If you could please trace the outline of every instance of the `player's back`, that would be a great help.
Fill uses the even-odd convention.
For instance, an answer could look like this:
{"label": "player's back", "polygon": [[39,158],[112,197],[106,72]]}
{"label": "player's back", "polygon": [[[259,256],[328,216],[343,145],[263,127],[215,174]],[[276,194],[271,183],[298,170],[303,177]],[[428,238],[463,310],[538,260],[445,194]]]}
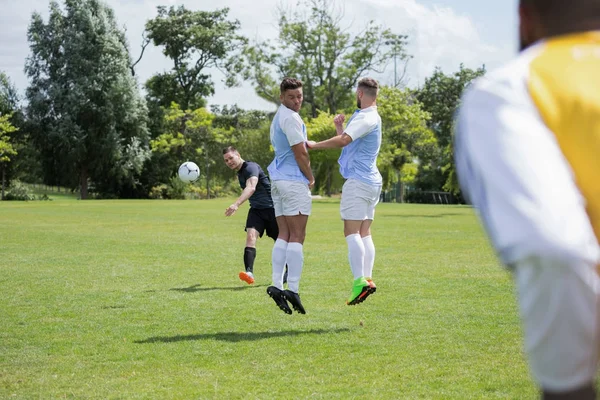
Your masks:
{"label": "player's back", "polygon": [[560,37],[538,43],[520,54],[515,60],[477,80],[464,94],[458,116],[455,144],[456,168],[465,197],[476,207],[489,235],[505,264],[509,264],[531,254],[544,254],[557,257],[577,257],[595,262],[600,259],[600,188],[600,54],[600,34],[586,33]]}
{"label": "player's back", "polygon": [[543,46],[539,54],[530,64],[528,82],[529,92],[544,122],[554,134],[563,153],[574,173],[576,183],[587,202],[587,210],[597,238],[600,238],[600,33],[595,32],[570,35],[547,41]]}

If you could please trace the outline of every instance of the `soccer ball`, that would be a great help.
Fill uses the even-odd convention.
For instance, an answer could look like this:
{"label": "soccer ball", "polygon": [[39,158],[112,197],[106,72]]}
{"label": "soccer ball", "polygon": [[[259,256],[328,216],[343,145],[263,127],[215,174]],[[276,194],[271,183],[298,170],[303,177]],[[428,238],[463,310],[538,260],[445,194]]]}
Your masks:
{"label": "soccer ball", "polygon": [[199,179],[200,175],[200,171],[198,166],[194,162],[188,161],[180,165],[178,172],[178,176],[183,182],[190,183],[194,182]]}

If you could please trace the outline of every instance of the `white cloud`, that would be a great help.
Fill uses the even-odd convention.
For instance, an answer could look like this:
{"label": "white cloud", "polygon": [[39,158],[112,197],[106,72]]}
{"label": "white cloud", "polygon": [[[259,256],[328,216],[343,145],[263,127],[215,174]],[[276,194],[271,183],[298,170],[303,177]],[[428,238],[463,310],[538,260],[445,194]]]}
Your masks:
{"label": "white cloud", "polygon": [[[456,71],[462,61],[467,67],[475,68],[483,64],[493,67],[512,56],[511,38],[507,38],[503,47],[493,46],[484,42],[480,34],[481,27],[475,24],[471,17],[457,14],[452,8],[438,6],[428,7],[415,0],[345,0],[338,0],[338,4],[342,4],[347,24],[352,24],[352,29],[358,31],[370,19],[382,24],[398,33],[408,34],[411,40],[409,51],[414,57],[409,66],[410,84],[414,85],[430,74],[435,66],[439,66],[446,72]],[[115,11],[119,25],[126,26],[132,58],[138,59],[145,21],[156,16],[156,5],[183,5],[191,9],[212,10],[221,7],[230,7],[230,17],[240,20],[243,34],[251,38],[275,38],[277,34],[277,10],[278,6],[296,5],[296,0],[266,0],[223,0],[216,2],[204,0],[105,0]],[[0,69],[6,72],[22,92],[28,83],[22,68],[29,51],[26,35],[32,12],[37,11],[47,18],[48,0],[22,0],[5,9],[0,17]],[[244,108],[274,109],[271,105],[255,95],[250,84],[245,84],[241,88],[225,89],[220,81],[221,77],[215,73],[216,93],[210,102],[216,104],[237,104]],[[161,50],[150,45],[136,69],[139,81],[143,82],[154,74],[171,68],[171,62],[162,55]],[[385,82],[393,82],[393,68],[388,68],[385,76],[379,77]]]}

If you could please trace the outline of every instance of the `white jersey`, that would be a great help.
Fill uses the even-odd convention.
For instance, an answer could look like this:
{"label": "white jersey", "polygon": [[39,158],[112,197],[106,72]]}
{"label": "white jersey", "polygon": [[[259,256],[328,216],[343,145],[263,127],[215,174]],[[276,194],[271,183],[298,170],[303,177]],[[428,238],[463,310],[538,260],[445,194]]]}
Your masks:
{"label": "white jersey", "polygon": [[382,186],[382,177],[377,167],[377,160],[381,145],[382,139],[382,122],[375,105],[367,108],[356,111],[352,116],[348,122],[344,132],[352,138],[352,142],[342,149],[338,162],[340,166],[340,173],[346,179],[356,179],[370,185],[377,186]]}
{"label": "white jersey", "polygon": [[464,95],[458,116],[455,154],[457,171],[464,194],[476,208],[492,242],[506,265],[539,255],[561,260],[579,260],[596,264],[600,262],[600,135],[600,33],[588,33],[562,37],[540,43],[523,52],[517,59],[501,69],[477,80]]}
{"label": "white jersey", "polygon": [[271,181],[283,180],[298,181],[308,184],[308,180],[304,175],[297,163],[292,147],[293,146],[307,141],[306,127],[299,114],[283,105],[281,105],[273,119],[270,130],[270,140],[273,147],[275,155],[274,159],[267,168]]}

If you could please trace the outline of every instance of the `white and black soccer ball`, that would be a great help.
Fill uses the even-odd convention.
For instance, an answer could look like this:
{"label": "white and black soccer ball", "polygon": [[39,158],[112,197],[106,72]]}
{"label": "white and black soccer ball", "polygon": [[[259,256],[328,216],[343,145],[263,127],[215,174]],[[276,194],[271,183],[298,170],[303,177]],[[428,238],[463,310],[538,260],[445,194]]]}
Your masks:
{"label": "white and black soccer ball", "polygon": [[197,164],[191,161],[187,161],[180,165],[178,172],[178,176],[183,182],[190,183],[194,182],[198,180],[200,176],[200,170]]}

